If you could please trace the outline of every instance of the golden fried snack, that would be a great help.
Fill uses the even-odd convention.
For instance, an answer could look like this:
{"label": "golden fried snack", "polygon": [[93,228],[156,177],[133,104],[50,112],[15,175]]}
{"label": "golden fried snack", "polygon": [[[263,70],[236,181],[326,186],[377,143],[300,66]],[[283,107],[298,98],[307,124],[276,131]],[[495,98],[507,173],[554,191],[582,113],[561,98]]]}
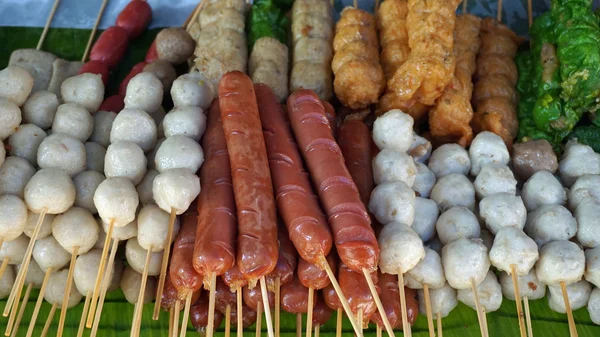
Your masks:
{"label": "golden fried snack", "polygon": [[516,106],[517,102],[514,87],[518,78],[518,73],[513,60],[519,45],[524,41],[508,28],[492,18],[487,18],[482,21],[481,28],[481,47],[477,56],[477,69],[475,76],[473,104],[475,112],[472,122],[473,132],[490,131],[502,137],[507,146],[511,147],[518,130],[518,124],[516,112]]}
{"label": "golden fried snack", "polygon": [[336,32],[333,42],[334,57],[332,63],[332,69],[335,75],[334,84],[334,91],[342,104],[353,109],[360,109],[377,102],[385,87],[385,78],[379,60],[378,50],[379,46],[375,29],[375,21],[371,14],[348,6],[342,11],[340,19],[336,25]]}
{"label": "golden fried snack", "polygon": [[403,100],[409,100],[414,98],[425,105],[432,105],[442,93],[448,83],[452,80],[455,68],[455,58],[453,53],[454,41],[454,31],[456,16],[455,12],[460,0],[408,0],[408,6],[407,25],[411,52],[406,62],[399,68],[388,82],[388,90],[397,94]]}
{"label": "golden fried snack", "polygon": [[470,124],[473,117],[473,109],[471,105],[471,98],[473,90],[472,76],[475,71],[475,58],[480,45],[479,33],[482,19],[469,14],[458,16],[456,20],[454,52],[456,59],[456,66],[453,78],[447,86],[441,96],[436,100],[436,104],[429,113],[429,124],[432,138],[436,145],[448,143],[457,143],[464,147],[471,143],[473,133]]}

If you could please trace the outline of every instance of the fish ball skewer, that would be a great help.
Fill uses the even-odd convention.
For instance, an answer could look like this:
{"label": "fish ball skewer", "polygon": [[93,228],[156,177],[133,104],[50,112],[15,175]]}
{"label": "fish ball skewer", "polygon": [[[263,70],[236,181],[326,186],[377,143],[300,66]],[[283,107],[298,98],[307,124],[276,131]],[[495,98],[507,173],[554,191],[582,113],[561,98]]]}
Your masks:
{"label": "fish ball skewer", "polygon": [[94,125],[94,119],[84,106],[74,103],[66,103],[58,106],[52,126],[52,134],[63,133],[78,139],[79,141],[84,142],[91,136]]}
{"label": "fish ball skewer", "polygon": [[425,247],[425,256],[417,265],[407,272],[404,279],[406,286],[412,289],[422,289],[426,285],[432,289],[442,288],[446,282],[440,256],[432,249]]}
{"label": "fish ball skewer", "polygon": [[68,78],[61,84],[61,92],[62,100],[66,103],[76,103],[86,108],[92,114],[97,111],[104,99],[105,88],[100,75],[89,73],[85,73]]}
{"label": "fish ball skewer", "polygon": [[76,198],[74,204],[74,206],[83,208],[93,214],[97,214],[97,210],[93,200],[94,194],[99,185],[105,180],[105,176],[99,172],[93,171],[84,171],[73,178],[73,182],[76,190]]}
{"label": "fish ball skewer", "polygon": [[[18,128],[16,132],[11,135],[8,139],[7,145],[9,146],[9,155],[23,158],[29,161],[33,165],[37,165],[37,154],[39,146],[47,135],[45,131],[33,124],[21,124]],[[0,158],[0,165],[2,161]]]}
{"label": "fish ball skewer", "polygon": [[523,201],[528,211],[531,212],[544,205],[564,205],[567,200],[567,194],[565,189],[558,179],[548,171],[538,171],[530,177],[524,185],[521,193]]}
{"label": "fish ball skewer", "polygon": [[574,237],[577,231],[577,223],[575,217],[564,207],[560,205],[544,205],[533,212],[528,214],[527,220],[524,230],[540,247],[551,241],[560,240],[566,240]]}
{"label": "fish ball skewer", "polygon": [[55,94],[47,91],[39,91],[30,95],[22,108],[22,118],[23,122],[33,124],[45,130],[51,128],[52,126],[57,109],[60,104],[59,100]]}
{"label": "fish ball skewer", "polygon": [[[141,247],[137,239],[138,238],[132,238],[127,241],[126,248],[126,255],[127,261],[130,267],[140,274],[142,274],[144,270],[145,262],[147,254],[147,250]],[[160,274],[160,270],[162,261],[163,253],[162,251],[152,252],[150,258],[150,262],[148,266],[148,275],[152,276],[156,276]]]}
{"label": "fish ball skewer", "polygon": [[[137,303],[139,294],[139,290],[141,286],[142,280],[142,275],[130,267],[126,267],[124,271],[122,276],[120,285],[126,298],[129,303],[133,304]],[[144,298],[143,303],[145,304],[151,302],[154,298],[155,291],[156,287],[156,279],[153,277],[149,277],[146,283],[144,294]]]}
{"label": "fish ball skewer", "polygon": [[377,186],[373,189],[369,203],[369,209],[380,223],[386,224],[392,222],[399,222],[411,226],[414,220],[414,214],[415,192],[407,185],[401,181],[383,183]]}
{"label": "fish ball skewer", "polygon": [[[0,71],[0,97],[10,100],[19,107],[23,105],[29,96],[33,88],[34,80],[32,76],[23,68],[16,66],[9,66]],[[4,138],[0,134],[0,138]]]}
{"label": "fish ball skewer", "polygon": [[429,169],[435,174],[437,179],[439,179],[449,174],[461,174],[467,176],[471,168],[471,161],[468,152],[461,146],[457,144],[444,144],[432,152],[428,165]]}
{"label": "fish ball skewer", "polygon": [[583,200],[587,198],[591,198],[597,201],[600,201],[600,175],[584,175],[576,180],[569,190],[568,196],[568,200],[569,208],[574,212]]}
{"label": "fish ball skewer", "polygon": [[[570,284],[566,287],[571,311],[572,310],[576,310],[586,306],[591,295],[592,291],[592,285],[585,280],[580,280],[580,281]],[[551,310],[560,313],[566,313],[566,309],[562,294],[562,291],[560,287],[548,286],[548,303]]]}
{"label": "fish ball skewer", "polygon": [[510,159],[510,155],[505,143],[500,136],[488,131],[483,131],[474,138],[469,148],[469,155],[471,163],[471,168],[470,172],[472,176],[478,176],[483,166],[490,163],[508,165]]}
{"label": "fish ball skewer", "polygon": [[66,134],[60,133],[53,133],[44,139],[39,146],[37,154],[37,162],[40,168],[53,168],[65,170],[69,175],[73,176],[85,170],[86,166],[86,153],[85,148],[82,142],[75,138]]}
{"label": "fish ball skewer", "polygon": [[197,142],[200,140],[206,129],[206,122],[207,120],[203,110],[199,107],[189,106],[177,107],[170,111],[165,117],[162,122],[165,137],[170,137],[179,135],[189,137]]}
{"label": "fish ball skewer", "polygon": [[[127,107],[120,112],[112,122],[112,127],[110,130],[110,142],[115,143],[119,141],[126,141],[135,143],[145,152],[151,151],[155,146],[157,139],[157,125],[153,118],[143,109]],[[105,123],[109,125],[111,116],[106,116],[107,120]]]}
{"label": "fish ball skewer", "polygon": [[24,198],[24,193],[25,187],[31,178],[35,175],[36,171],[30,162],[20,157],[7,157],[1,167],[0,165],[0,195],[14,195],[21,198]]}
{"label": "fish ball skewer", "polygon": [[93,115],[94,121],[94,125],[92,133],[89,139],[91,141],[99,144],[107,148],[110,144],[110,138],[113,124],[117,116],[117,113],[110,111],[99,111]]}
{"label": "fish ball skewer", "polygon": [[487,164],[482,167],[480,172],[473,183],[478,197],[482,198],[499,193],[508,193],[514,195],[516,194],[516,188],[517,182],[513,173],[508,166],[501,164]]}
{"label": "fish ball skewer", "polygon": [[[85,301],[81,321],[78,332],[78,336],[82,335],[84,326],[85,318],[89,310],[89,305],[92,295],[95,283],[96,274],[100,266],[102,251],[98,249],[93,249],[77,257],[76,264],[73,273],[73,277],[76,288],[79,292],[85,296]],[[111,275],[111,281],[113,283],[114,275]]]}
{"label": "fish ball skewer", "polygon": [[16,131],[22,120],[21,111],[19,107],[14,103],[8,99],[0,97],[0,140],[6,139]]}
{"label": "fish ball skewer", "polygon": [[[486,276],[482,282],[478,284],[477,289],[480,304],[484,309],[486,313],[495,311],[499,309],[502,302],[502,294],[501,287],[494,272],[490,270],[487,272]],[[457,291],[457,299],[461,302],[476,310],[475,296],[471,289],[461,289]]]}
{"label": "fish ball skewer", "polygon": [[373,170],[373,177],[376,185],[388,182],[403,181],[408,187],[412,188],[414,184],[417,170],[413,158],[406,154],[400,153],[387,149],[382,149],[375,157],[372,162]]}
{"label": "fish ball skewer", "polygon": [[22,234],[27,221],[27,205],[19,198],[12,195],[0,196],[0,239],[3,242],[15,240],[17,238]]}
{"label": "fish ball skewer", "polygon": [[[480,239],[470,239],[462,238],[451,242],[444,246],[442,250],[442,263],[445,275],[448,282],[454,289],[469,289],[471,286],[471,279],[476,285],[482,282],[488,272],[490,265],[490,261],[488,257],[487,250]],[[464,261],[471,261],[466,265]]]}
{"label": "fish ball skewer", "polygon": [[166,138],[156,153],[155,162],[157,170],[162,173],[163,172],[170,169],[188,169],[192,172],[197,172],[204,161],[204,153],[199,143],[188,137],[179,135]]}
{"label": "fish ball skewer", "polygon": [[[146,205],[140,211],[137,218],[138,228],[138,234],[137,239],[141,247],[146,250],[150,250],[153,252],[158,252],[163,250],[168,243],[167,242],[169,219],[169,213],[167,213],[155,205]],[[179,222],[177,218],[173,226],[173,240],[179,231]]]}
{"label": "fish ball skewer", "polygon": [[434,200],[439,206],[441,212],[456,206],[464,206],[473,212],[475,209],[475,190],[473,185],[469,179],[465,176],[460,174],[449,174],[438,180],[432,189],[430,197],[433,201]]}
{"label": "fish ball skewer", "polygon": [[194,106],[199,107],[205,110],[209,108],[217,93],[217,91],[212,82],[201,73],[196,71],[195,71],[179,76],[173,83],[170,92],[173,102],[176,107]]}
{"label": "fish ball skewer", "polygon": [[521,197],[506,193],[497,193],[482,199],[479,204],[479,215],[492,234],[496,234],[500,229],[507,227],[514,227],[519,229],[523,229],[525,225],[527,217],[527,211]]}
{"label": "fish ball skewer", "polygon": [[128,108],[140,109],[151,114],[160,108],[163,98],[163,86],[161,82],[154,74],[147,72],[142,72],[132,78],[127,87],[126,94],[124,99],[125,107]]}
{"label": "fish ball skewer", "polygon": [[145,175],[147,166],[147,160],[142,149],[138,145],[133,142],[125,141],[120,141],[113,143],[107,148],[104,166],[105,175],[109,178],[127,178],[135,185],[139,184]]}
{"label": "fish ball skewer", "polygon": [[474,213],[464,206],[457,206],[449,209],[441,214],[437,220],[435,227],[438,237],[443,245],[445,245],[453,241],[463,238],[467,239],[480,237],[480,227],[479,222]]}
{"label": "fish ball skewer", "polygon": [[600,154],[595,152],[590,146],[576,143],[575,141],[569,141],[566,146],[562,157],[559,163],[559,167],[558,169],[562,182],[568,187],[574,184],[579,177],[589,174],[600,174]]}
{"label": "fish ball skewer", "polygon": [[154,179],[153,188],[154,199],[157,205],[163,210],[170,213],[174,212],[178,215],[186,211],[191,203],[196,198],[200,191],[200,183],[198,178],[190,169],[180,168],[167,170],[161,173]]}
{"label": "fish ball skewer", "polygon": [[86,170],[91,171],[95,171],[104,174],[105,158],[107,149],[101,145],[97,143],[91,142],[86,142],[84,145],[86,153]]}

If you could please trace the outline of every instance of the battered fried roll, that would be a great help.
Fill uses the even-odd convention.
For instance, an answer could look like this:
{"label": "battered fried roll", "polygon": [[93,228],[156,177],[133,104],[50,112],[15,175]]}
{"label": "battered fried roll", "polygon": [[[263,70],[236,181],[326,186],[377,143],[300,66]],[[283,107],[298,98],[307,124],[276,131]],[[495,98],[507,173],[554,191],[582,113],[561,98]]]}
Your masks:
{"label": "battered fried roll", "polygon": [[473,109],[470,102],[473,89],[473,84],[471,79],[476,67],[476,55],[480,46],[479,32],[482,20],[474,15],[466,14],[458,16],[456,21],[454,53],[456,57],[456,68],[453,78],[440,97],[436,101],[436,105],[429,113],[429,123],[431,134],[435,143],[439,144],[450,143],[457,143],[464,147],[471,143],[473,134],[470,124],[473,117]]}

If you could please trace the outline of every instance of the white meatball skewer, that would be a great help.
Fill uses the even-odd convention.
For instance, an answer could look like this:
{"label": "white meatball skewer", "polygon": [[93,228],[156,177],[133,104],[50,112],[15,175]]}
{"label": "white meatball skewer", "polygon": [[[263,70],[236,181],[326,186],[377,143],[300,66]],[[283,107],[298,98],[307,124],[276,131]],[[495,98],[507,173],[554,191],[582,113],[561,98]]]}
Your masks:
{"label": "white meatball skewer", "polygon": [[[32,235],[30,237],[30,241],[22,263],[23,268],[19,270],[16,281],[8,300],[2,315],[7,316],[9,312],[13,307],[13,302],[16,297],[20,297],[24,283],[26,274],[35,244],[42,226],[46,214],[59,214],[65,212],[74,204],[76,193],[75,186],[66,171],[54,168],[49,168],[40,170],[30,179],[25,188],[24,195],[27,208],[33,212],[39,214],[39,218]],[[16,305],[13,310],[17,310]]]}
{"label": "white meatball skewer", "polygon": [[535,300],[545,297],[546,293],[546,285],[540,282],[537,277],[535,267],[530,270],[528,274],[518,278],[519,287],[514,287],[513,282],[514,282],[512,276],[505,272],[501,273],[500,280],[504,296],[511,300],[516,300],[515,289],[518,288],[519,294],[523,299],[525,318],[528,336],[533,336],[529,306],[529,299]]}
{"label": "white meatball skewer", "polygon": [[[60,304],[61,311],[71,308],[78,304],[82,300],[82,295],[75,289],[69,286],[70,273],[72,277],[72,273],[65,269],[64,269],[52,274],[48,282],[47,289],[44,294],[44,298],[48,302],[52,304],[51,310],[48,316],[47,320],[41,335],[43,337],[47,334],[55,313]],[[68,297],[68,302],[60,302],[64,297]]]}

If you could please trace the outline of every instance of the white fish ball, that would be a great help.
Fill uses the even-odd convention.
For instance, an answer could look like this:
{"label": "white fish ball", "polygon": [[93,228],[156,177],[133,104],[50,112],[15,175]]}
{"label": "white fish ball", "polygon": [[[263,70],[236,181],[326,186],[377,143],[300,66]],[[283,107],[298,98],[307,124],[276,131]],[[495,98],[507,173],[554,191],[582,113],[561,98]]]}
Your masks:
{"label": "white fish ball", "polygon": [[47,214],[59,214],[68,210],[74,203],[76,196],[76,190],[72,180],[67,173],[63,170],[52,168],[42,169],[35,174],[29,181],[25,187],[24,198],[28,208],[35,213],[41,213],[45,209]]}
{"label": "white fish ball", "polygon": [[[492,271],[488,271],[487,275],[481,283],[477,287],[477,291],[479,299],[479,303],[486,313],[495,311],[500,308],[502,301],[502,294],[501,287],[496,276]],[[473,293],[472,289],[461,289],[457,291],[457,299],[463,303],[474,309],[476,309],[475,297]]]}
{"label": "white fish ball", "polygon": [[73,176],[85,170],[86,168],[86,152],[83,143],[76,138],[62,133],[53,133],[42,141],[38,149],[37,158],[37,162],[40,168],[55,168],[65,170],[69,175]]}
{"label": "white fish ball", "polygon": [[101,75],[89,73],[84,73],[69,78],[64,81],[61,86],[61,94],[62,98],[65,103],[76,103],[81,105],[87,109],[92,114],[97,111],[104,99],[105,90]]}
{"label": "white fish ball", "polygon": [[131,108],[126,108],[119,113],[114,120],[110,134],[110,142],[115,143],[119,141],[128,141],[136,143],[145,153],[153,149],[156,143],[157,137],[157,127],[155,122],[149,114],[142,110]]}
{"label": "white fish ball", "polygon": [[11,156],[15,156],[23,158],[29,161],[33,165],[37,165],[37,154],[39,146],[47,135],[45,131],[33,124],[23,124],[18,127],[16,132],[11,135],[8,139],[8,144],[10,148],[9,153]]}
{"label": "white fish ball", "polygon": [[491,233],[495,234],[501,229],[505,227],[514,227],[519,229],[523,229],[525,225],[527,217],[527,211],[521,197],[516,196],[509,193],[498,193],[486,197],[481,200],[479,204],[479,215]]}
{"label": "white fish ball", "polygon": [[[139,245],[138,239],[134,237],[128,240],[126,246],[126,258],[129,266],[139,273],[143,273],[147,254],[147,250],[146,250]],[[160,251],[150,253],[150,261],[148,267],[148,275],[152,276],[156,276],[160,274],[161,265],[164,252]]]}
{"label": "white fish ball", "polygon": [[14,265],[19,264],[23,261],[30,239],[24,235],[19,235],[16,239],[4,242],[0,248],[0,260],[4,262],[5,259],[8,259],[8,264]]}
{"label": "white fish ball", "polygon": [[29,96],[22,109],[22,118],[24,122],[34,124],[43,129],[48,129],[52,126],[57,109],[60,103],[56,95],[53,93],[46,91],[38,91]]}
{"label": "white fish ball", "polygon": [[34,79],[25,69],[15,66],[8,66],[8,67],[0,71],[0,97],[8,99],[15,103],[18,106],[22,106],[25,102],[33,89]]}
{"label": "white fish ball", "polygon": [[140,204],[143,206],[151,204],[155,204],[153,193],[152,188],[153,190],[153,184],[154,180],[160,173],[156,170],[151,168],[147,170],[147,171],[142,180],[136,187],[139,196]]}
{"label": "white fish ball", "polygon": [[443,287],[446,282],[440,256],[437,252],[429,248],[425,248],[425,256],[417,265],[407,272],[404,278],[405,282],[405,285],[412,289],[422,289],[424,284],[427,284],[430,288],[434,289]]}
{"label": "white fish ball", "polygon": [[104,170],[106,177],[111,178],[121,177],[129,179],[136,186],[143,178],[146,172],[147,166],[147,161],[143,151],[136,143],[125,141],[119,141],[112,144],[108,147],[106,152]]}
{"label": "white fish ball", "polygon": [[449,284],[456,289],[470,289],[472,280],[477,285],[483,281],[487,274],[490,267],[487,248],[483,244],[481,239],[459,239],[444,246],[442,250],[442,263],[446,278]]}
{"label": "white fish ball", "polygon": [[[438,312],[442,318],[447,317],[452,310],[456,307],[458,303],[457,299],[456,290],[447,283],[444,286],[438,289],[430,289],[430,297],[432,313],[437,316]],[[419,310],[422,314],[426,314],[426,309],[424,299],[424,293],[423,289],[418,291],[419,301]]]}
{"label": "white fish ball", "polygon": [[156,154],[155,161],[156,167],[159,172],[163,172],[170,169],[188,169],[193,172],[197,172],[204,161],[204,153],[199,143],[188,137],[182,136],[173,136],[165,139]]}
{"label": "white fish ball", "polygon": [[508,165],[510,159],[510,155],[505,143],[500,136],[488,131],[484,131],[476,135],[469,148],[469,155],[472,166],[471,171],[471,176],[477,176],[481,170],[481,168],[487,164],[497,164]]}
{"label": "white fish ball", "polygon": [[378,117],[375,121],[373,127],[373,140],[379,149],[389,149],[397,152],[404,153],[409,149],[413,141],[413,129],[414,121],[412,117],[398,109],[387,111],[384,115]]}
{"label": "white fish ball", "polygon": [[16,277],[16,273],[14,268],[12,266],[8,266],[0,279],[0,298],[3,299],[9,296],[15,282]]}
{"label": "white fish ball", "polygon": [[[138,235],[138,227],[137,219],[122,227],[114,227],[111,237],[112,239],[116,239],[120,241],[125,241]],[[106,233],[108,230],[108,226],[109,224],[103,221],[100,221],[103,229],[102,233],[104,233],[103,237],[106,238]]]}
{"label": "white fish ball", "polygon": [[431,143],[427,139],[420,136],[417,133],[413,132],[413,140],[411,145],[407,152],[414,159],[415,163],[419,162],[420,163],[426,163],[430,157],[432,152],[432,147]]}
{"label": "white fish ball", "polygon": [[600,246],[600,201],[591,198],[587,198],[580,202],[575,212],[575,218],[578,226],[577,239],[582,246],[586,248],[592,248]]}
{"label": "white fish ball", "polygon": [[428,167],[436,176],[439,179],[444,176],[451,174],[458,174],[467,175],[471,167],[471,163],[468,152],[461,146],[457,144],[444,144],[433,151],[429,161]]}
{"label": "white fish ball", "polygon": [[568,195],[569,208],[574,211],[582,201],[587,198],[591,198],[597,200],[595,201],[600,201],[600,175],[584,175],[577,179],[570,189]]}
{"label": "white fish ball", "polygon": [[[132,304],[136,304],[137,302],[142,281],[142,275],[134,270],[130,267],[126,267],[123,272],[120,284],[124,294],[127,301]],[[144,304],[151,302],[154,298],[156,290],[156,279],[152,277],[149,277],[146,282],[146,286],[144,294]]]}
{"label": "white fish ball", "polygon": [[79,207],[73,207],[66,212],[56,216],[52,224],[52,234],[62,247],[71,254],[74,254],[76,247],[78,247],[77,255],[88,252],[94,245],[98,238],[99,227],[93,215],[88,211]]}
{"label": "white fish ball", "polygon": [[425,251],[423,243],[417,234],[408,226],[402,223],[396,222],[391,222],[384,226],[379,236],[380,256],[379,266],[382,273],[394,274],[405,273],[415,267],[425,256]]}
{"label": "white fish ball", "polygon": [[108,223],[114,222],[114,227],[123,227],[134,220],[139,202],[137,191],[131,181],[125,178],[108,178],[99,185],[94,195],[94,203],[102,220]]}
{"label": "white fish ball", "polygon": [[[98,249],[93,249],[77,257],[76,264],[73,273],[74,282],[77,289],[81,294],[91,295],[93,293],[102,255],[102,251]],[[111,272],[111,283],[114,276]]]}
{"label": "white fish ball", "polygon": [[512,274],[512,266],[514,266],[515,273],[520,276],[525,275],[531,270],[539,258],[538,248],[535,242],[520,229],[512,227],[506,227],[499,230],[495,236],[493,245],[489,253],[491,264],[499,270]]}
{"label": "white fish ball", "polygon": [[12,195],[0,196],[0,238],[4,241],[9,241],[14,240],[22,234],[27,221],[27,207],[21,199]]}
{"label": "white fish ball", "polygon": [[586,264],[585,269],[584,276],[587,281],[590,282],[596,286],[600,285],[600,248],[595,248],[593,249],[589,249],[585,251]]}
{"label": "white fish ball", "polygon": [[[546,295],[546,285],[538,280],[535,269],[533,268],[525,275],[519,276],[518,279],[519,291],[521,298],[526,297],[530,300],[542,299]],[[513,285],[512,276],[505,272],[500,273],[500,283],[502,287],[502,293],[509,299],[513,301],[515,300],[514,286]]]}
{"label": "white fish ball", "polygon": [[380,223],[385,224],[392,222],[399,222],[411,226],[414,220],[415,214],[415,193],[402,181],[379,184],[372,192],[369,204],[369,209]]}
{"label": "white fish ball", "polygon": [[469,239],[470,238],[476,238],[480,237],[480,225],[478,220],[474,213],[464,206],[458,206],[449,209],[442,213],[437,220],[435,227],[440,241],[445,245],[453,241],[463,238]]}
{"label": "white fish ball", "polygon": [[467,177],[461,174],[449,174],[438,180],[434,186],[431,192],[430,198],[435,201],[439,206],[441,211],[443,211],[456,206],[464,206],[473,212],[475,209],[475,190],[473,185]]}
{"label": "white fish ball", "polygon": [[588,301],[587,309],[589,313],[591,319],[594,324],[599,325],[600,325],[600,289],[598,288],[594,288],[591,293],[590,297]]}
{"label": "white fish ball", "polygon": [[499,193],[508,193],[514,195],[516,194],[516,189],[517,181],[515,178],[513,173],[508,166],[501,164],[487,164],[482,167],[480,172],[473,183],[478,197],[481,198]]}
{"label": "white fish ball", "polygon": [[200,192],[200,182],[198,177],[191,171],[187,169],[171,169],[161,173],[154,179],[153,188],[153,193],[155,202],[160,208],[169,213],[174,209],[178,215],[186,211],[189,207],[193,200],[197,197]]}
{"label": "white fish ball", "polygon": [[566,208],[560,205],[544,205],[528,215],[525,227],[525,231],[540,247],[548,242],[558,240],[567,240],[575,236],[577,229],[577,224],[576,220]]}
{"label": "white fish ball", "polygon": [[559,164],[558,170],[562,181],[569,188],[579,177],[590,174],[600,174],[600,154],[596,153],[590,146],[576,143],[575,141],[569,141],[566,146],[565,150]]}
{"label": "white fish ball", "polygon": [[433,200],[417,197],[414,204],[415,214],[413,223],[411,227],[419,236],[424,242],[431,240],[435,236],[436,232],[435,224],[436,224],[439,214],[439,209],[437,204]]}
{"label": "white fish ball", "polygon": [[[50,214],[46,214],[43,219],[36,239],[40,239],[46,237],[51,234],[52,230],[52,223],[56,215]],[[35,213],[29,210],[28,211],[27,221],[23,231],[26,236],[31,237],[33,234],[39,220],[40,214]]]}
{"label": "white fish ball", "polygon": [[425,198],[429,197],[432,189],[436,182],[436,178],[433,172],[424,164],[419,162],[415,162],[416,172],[414,183],[412,189],[416,192],[418,196]]}
{"label": "white fish ball", "polygon": [[[28,266],[25,277],[25,284],[33,284],[33,288],[40,288],[43,282],[45,274],[34,259],[31,259]],[[16,271],[18,272],[21,266],[22,265],[16,265]]]}
{"label": "white fish ball", "polygon": [[180,76],[173,82],[170,93],[175,106],[197,106],[203,109],[209,108],[212,102],[217,95],[217,91],[212,82],[200,72],[195,71]]}
{"label": "white fish ball", "polygon": [[84,145],[86,152],[86,169],[90,171],[95,171],[104,174],[104,166],[105,162],[106,150],[103,146],[97,143],[93,142],[86,142]]}
{"label": "white fish ball", "polygon": [[117,113],[110,111],[98,111],[93,115],[94,121],[94,125],[92,133],[90,137],[90,141],[97,143],[105,147],[110,146],[110,137],[113,124],[117,116]]}
{"label": "white fish ball", "polygon": [[206,129],[207,118],[201,107],[188,106],[183,107],[176,107],[167,114],[162,122],[164,132],[164,136],[169,137],[175,136],[177,135],[186,136],[193,139],[197,142],[200,140]]}
{"label": "white fish ball", "polygon": [[583,251],[578,247],[576,243],[564,240],[553,241],[546,244],[539,250],[540,257],[536,265],[537,276],[540,281],[550,286],[559,286],[562,281],[568,284],[578,281],[583,277],[585,265],[585,256]]}
{"label": "white fish ball", "polygon": [[558,179],[548,171],[538,171],[530,177],[524,185],[521,193],[524,204],[529,212],[533,211],[543,205],[564,205],[567,200],[567,194],[564,187]]}
{"label": "white fish ball", "polygon": [[154,112],[160,108],[163,98],[163,86],[161,82],[154,74],[147,72],[142,72],[132,78],[127,86],[126,95],[124,101],[126,109],[127,108],[141,109],[147,112]]}
{"label": "white fish ball", "polygon": [[[52,273],[48,280],[47,286],[44,295],[44,299],[48,302],[52,304],[57,304],[57,308],[62,308],[62,305],[67,283],[69,273],[67,269],[63,269],[54,273]],[[67,308],[71,308],[77,305],[82,299],[82,295],[78,291],[76,287],[72,287],[70,291],[68,300],[67,304]]]}
{"label": "white fish ball", "polygon": [[372,162],[373,174],[375,184],[380,184],[388,182],[402,181],[408,186],[412,188],[415,181],[417,170],[413,158],[408,155],[387,149],[382,149],[375,157]]}
{"label": "white fish ball", "polygon": [[25,187],[31,178],[37,172],[29,161],[19,157],[7,157],[3,165],[0,166],[0,195],[14,195],[23,198]]}
{"label": "white fish ball", "polygon": [[52,127],[52,134],[63,133],[76,138],[82,142],[84,142],[91,136],[94,125],[94,119],[84,106],[74,103],[65,103],[57,107],[56,115]]}
{"label": "white fish ball", "polygon": [[[582,280],[577,282],[567,285],[566,289],[569,302],[572,311],[577,310],[587,305],[592,292],[592,287],[590,283],[584,280]],[[561,287],[549,286],[548,289],[548,303],[551,310],[560,313],[566,313],[565,305]]]}
{"label": "white fish ball", "polygon": [[[167,243],[167,239],[169,227],[170,214],[165,212],[156,205],[152,204],[143,207],[139,212],[137,221],[138,225],[138,242],[142,248],[156,252],[164,250]],[[175,238],[179,230],[179,221],[176,220],[173,227],[173,234],[172,239]]]}
{"label": "white fish ball", "polygon": [[12,134],[16,131],[22,120],[21,111],[17,105],[11,101],[5,98],[0,97],[0,140],[8,138]]}
{"label": "white fish ball", "polygon": [[38,264],[41,269],[46,272],[48,268],[52,268],[56,270],[60,269],[68,264],[71,259],[71,254],[62,248],[62,247],[54,237],[51,235],[41,239],[36,240],[33,250],[32,256]]}
{"label": "white fish ball", "polygon": [[[108,288],[108,292],[112,292],[115,291],[120,288],[120,284],[124,273],[125,267],[125,263],[121,260],[116,260],[114,264],[111,283],[110,283]],[[150,277],[147,282],[150,282],[155,279]],[[154,296],[154,292],[153,291],[152,296]],[[139,285],[138,288],[139,290]]]}

